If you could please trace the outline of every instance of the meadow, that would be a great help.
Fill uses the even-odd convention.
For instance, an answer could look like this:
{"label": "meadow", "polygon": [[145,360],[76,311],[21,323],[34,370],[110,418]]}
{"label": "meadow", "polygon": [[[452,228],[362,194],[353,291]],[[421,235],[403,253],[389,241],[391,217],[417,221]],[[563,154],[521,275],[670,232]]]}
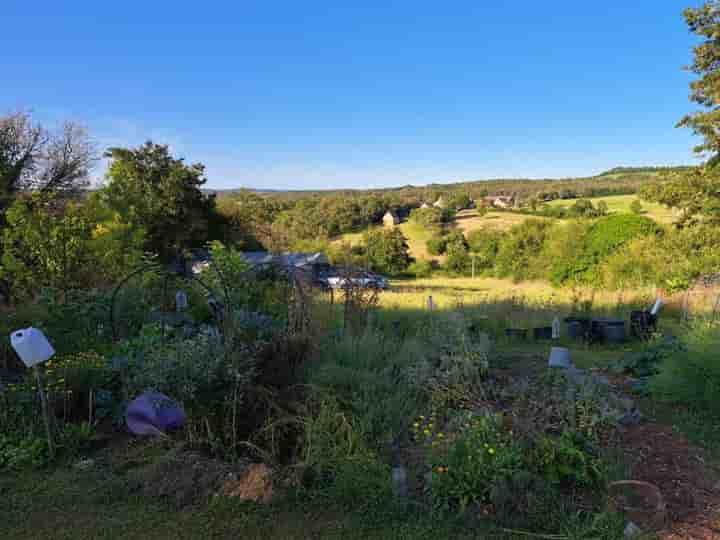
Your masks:
{"label": "meadow", "polygon": [[[607,205],[609,213],[632,213],[631,205],[638,199],[642,205],[642,210],[641,214],[661,224],[670,224],[677,220],[677,212],[660,204],[641,200],[635,195],[613,195],[615,196],[597,197],[589,199],[596,205],[602,201]],[[562,207],[569,208],[579,199],[559,199],[545,203],[552,207]]]}

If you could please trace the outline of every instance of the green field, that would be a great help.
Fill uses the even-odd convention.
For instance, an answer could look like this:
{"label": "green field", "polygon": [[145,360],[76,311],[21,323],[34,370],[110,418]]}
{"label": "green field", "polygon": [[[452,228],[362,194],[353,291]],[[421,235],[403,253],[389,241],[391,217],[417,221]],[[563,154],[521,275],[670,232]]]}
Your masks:
{"label": "green field", "polygon": [[[510,211],[490,211],[481,216],[475,208],[458,212],[452,225],[461,229],[466,236],[473,231],[480,229],[489,229],[505,231],[529,219],[552,219]],[[419,260],[430,260],[443,262],[444,256],[432,256],[427,252],[426,243],[433,235],[433,230],[405,221],[398,226],[407,239],[411,256]],[[590,199],[596,206],[601,201],[607,204],[610,213],[631,213],[630,205],[637,199],[637,195],[620,195],[594,198]],[[677,217],[673,210],[658,204],[641,201],[644,215],[664,225],[673,223]],[[335,239],[334,243],[346,242],[355,245],[361,243],[363,234],[362,232],[344,234]],[[559,199],[547,203],[548,206],[569,208],[579,199]],[[554,221],[564,223],[563,219]]]}
{"label": "green field", "polygon": [[[617,196],[611,196],[594,198],[590,199],[595,205],[602,201],[606,203],[611,213],[631,213],[630,205],[639,198],[635,195],[619,195]],[[676,215],[673,211],[659,204],[641,201],[644,215],[662,224],[670,224],[676,219]],[[550,206],[557,207],[570,207],[579,199],[559,199],[546,203]]]}

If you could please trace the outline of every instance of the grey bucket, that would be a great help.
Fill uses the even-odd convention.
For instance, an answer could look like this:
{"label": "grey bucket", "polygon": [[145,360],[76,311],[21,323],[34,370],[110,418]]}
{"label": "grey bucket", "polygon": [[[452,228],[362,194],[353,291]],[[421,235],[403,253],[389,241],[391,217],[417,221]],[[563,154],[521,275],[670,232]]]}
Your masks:
{"label": "grey bucket", "polygon": [[549,367],[568,368],[572,365],[570,357],[570,352],[568,349],[560,347],[552,347],[549,357],[548,364]]}

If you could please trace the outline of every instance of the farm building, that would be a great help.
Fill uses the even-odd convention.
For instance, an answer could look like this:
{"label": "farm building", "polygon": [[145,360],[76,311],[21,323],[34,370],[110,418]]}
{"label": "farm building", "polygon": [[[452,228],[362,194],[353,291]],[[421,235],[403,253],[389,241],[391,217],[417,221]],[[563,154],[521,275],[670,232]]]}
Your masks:
{"label": "farm building", "polygon": [[513,195],[508,196],[504,195],[500,195],[498,196],[491,196],[483,197],[480,201],[481,205],[485,207],[508,208],[515,206],[516,202],[516,197]]}
{"label": "farm building", "polygon": [[398,215],[395,211],[388,210],[383,217],[383,223],[385,227],[391,228],[396,226],[400,223],[400,219]]}
{"label": "farm building", "polygon": [[427,209],[432,208],[428,204],[424,202],[420,207],[420,209]]}

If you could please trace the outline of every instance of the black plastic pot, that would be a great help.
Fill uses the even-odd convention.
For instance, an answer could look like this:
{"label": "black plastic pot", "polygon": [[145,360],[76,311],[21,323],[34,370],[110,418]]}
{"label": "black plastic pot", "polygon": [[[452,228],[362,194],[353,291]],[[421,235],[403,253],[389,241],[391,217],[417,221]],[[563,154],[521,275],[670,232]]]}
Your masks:
{"label": "black plastic pot", "polygon": [[605,340],[610,343],[621,343],[625,341],[626,335],[625,322],[621,320],[615,321],[606,321],[602,328],[602,334]]}
{"label": "black plastic pot", "polygon": [[584,333],[583,324],[579,321],[569,321],[567,324],[567,332],[568,336],[572,339],[578,339],[583,337]]}
{"label": "black plastic pot", "polygon": [[583,338],[589,334],[591,325],[590,319],[585,317],[572,317],[572,316],[564,319],[567,325],[567,330],[568,336],[572,339],[578,339]]}
{"label": "black plastic pot", "polygon": [[533,328],[533,336],[535,340],[548,340],[552,339],[552,329],[551,325],[546,327],[537,327]]}
{"label": "black plastic pot", "polygon": [[527,336],[527,329],[513,328],[505,328],[505,335],[510,338],[514,339],[518,339],[525,340]]}

